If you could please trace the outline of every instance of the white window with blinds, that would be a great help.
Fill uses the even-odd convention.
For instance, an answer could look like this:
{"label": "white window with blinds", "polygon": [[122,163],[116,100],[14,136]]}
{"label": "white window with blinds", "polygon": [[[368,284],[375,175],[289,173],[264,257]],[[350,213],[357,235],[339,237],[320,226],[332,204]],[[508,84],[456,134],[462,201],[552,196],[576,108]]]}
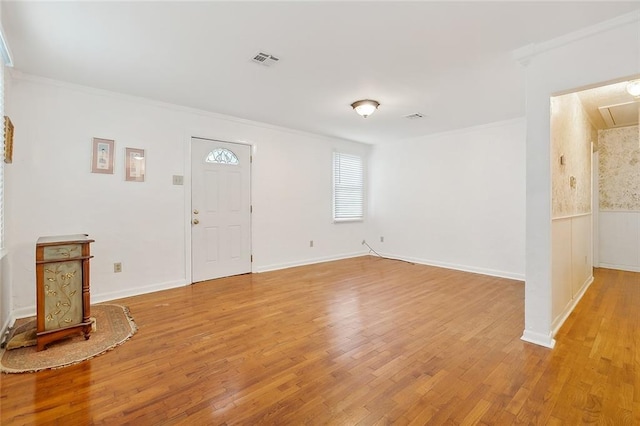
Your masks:
{"label": "white window with blinds", "polygon": [[333,218],[335,222],[352,221],[359,221],[363,220],[364,214],[364,169],[363,158],[356,155],[334,152],[333,157],[333,170],[334,174],[333,189]]}

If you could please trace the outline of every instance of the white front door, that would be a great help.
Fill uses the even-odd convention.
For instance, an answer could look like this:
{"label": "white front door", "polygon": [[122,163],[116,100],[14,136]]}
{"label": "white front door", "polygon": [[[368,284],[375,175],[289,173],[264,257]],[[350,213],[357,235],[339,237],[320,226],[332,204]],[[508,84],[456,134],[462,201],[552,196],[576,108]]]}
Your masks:
{"label": "white front door", "polygon": [[192,184],[191,216],[192,224],[192,281],[195,282],[251,272],[251,206],[250,199],[251,147],[244,145],[196,138],[192,138],[191,156]]}

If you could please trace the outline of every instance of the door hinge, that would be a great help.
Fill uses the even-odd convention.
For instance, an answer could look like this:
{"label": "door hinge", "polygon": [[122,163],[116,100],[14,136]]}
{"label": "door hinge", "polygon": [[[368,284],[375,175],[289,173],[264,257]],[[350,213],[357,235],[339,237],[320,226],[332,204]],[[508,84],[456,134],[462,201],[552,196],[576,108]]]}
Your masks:
{"label": "door hinge", "polygon": [[253,262],[253,255],[250,256],[250,261]]}
{"label": "door hinge", "polygon": [[250,206],[250,213],[254,212],[253,211],[253,208],[251,204]]}
{"label": "door hinge", "polygon": [[254,162],[253,161],[253,157],[251,154],[250,159],[250,163]]}

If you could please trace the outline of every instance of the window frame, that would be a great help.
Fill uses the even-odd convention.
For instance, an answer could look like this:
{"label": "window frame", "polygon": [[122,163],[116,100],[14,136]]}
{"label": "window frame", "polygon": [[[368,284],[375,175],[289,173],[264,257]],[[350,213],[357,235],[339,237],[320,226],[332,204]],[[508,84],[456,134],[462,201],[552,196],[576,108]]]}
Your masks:
{"label": "window frame", "polygon": [[[334,223],[364,222],[366,213],[365,206],[365,192],[366,187],[365,180],[365,159],[363,155],[335,150],[332,156],[332,218]],[[347,215],[340,215],[338,210],[340,209],[340,199],[339,194],[341,189],[343,190],[356,189],[359,193],[359,205],[356,206],[359,211],[357,216]],[[348,183],[344,187],[340,188],[339,181],[348,180],[354,177],[352,167],[347,167],[341,174],[342,166],[342,159],[347,160],[347,166],[349,162],[357,159],[359,163],[359,182],[350,188]],[[349,205],[341,207],[348,209]]]}

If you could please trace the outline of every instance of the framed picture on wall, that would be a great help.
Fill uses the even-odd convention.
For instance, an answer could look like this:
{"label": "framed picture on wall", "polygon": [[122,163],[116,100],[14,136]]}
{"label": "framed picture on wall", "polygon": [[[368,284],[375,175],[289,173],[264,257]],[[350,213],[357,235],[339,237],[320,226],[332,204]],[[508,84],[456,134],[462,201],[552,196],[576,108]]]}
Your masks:
{"label": "framed picture on wall", "polygon": [[5,143],[4,150],[4,163],[12,163],[13,151],[13,140],[14,128],[13,124],[8,116],[4,116],[4,139]]}
{"label": "framed picture on wall", "polygon": [[114,158],[115,154],[114,147],[114,140],[103,139],[99,138],[93,138],[92,160],[91,173],[114,174]]}
{"label": "framed picture on wall", "polygon": [[125,148],[125,181],[144,182],[145,178],[145,153],[144,149],[130,148]]}

